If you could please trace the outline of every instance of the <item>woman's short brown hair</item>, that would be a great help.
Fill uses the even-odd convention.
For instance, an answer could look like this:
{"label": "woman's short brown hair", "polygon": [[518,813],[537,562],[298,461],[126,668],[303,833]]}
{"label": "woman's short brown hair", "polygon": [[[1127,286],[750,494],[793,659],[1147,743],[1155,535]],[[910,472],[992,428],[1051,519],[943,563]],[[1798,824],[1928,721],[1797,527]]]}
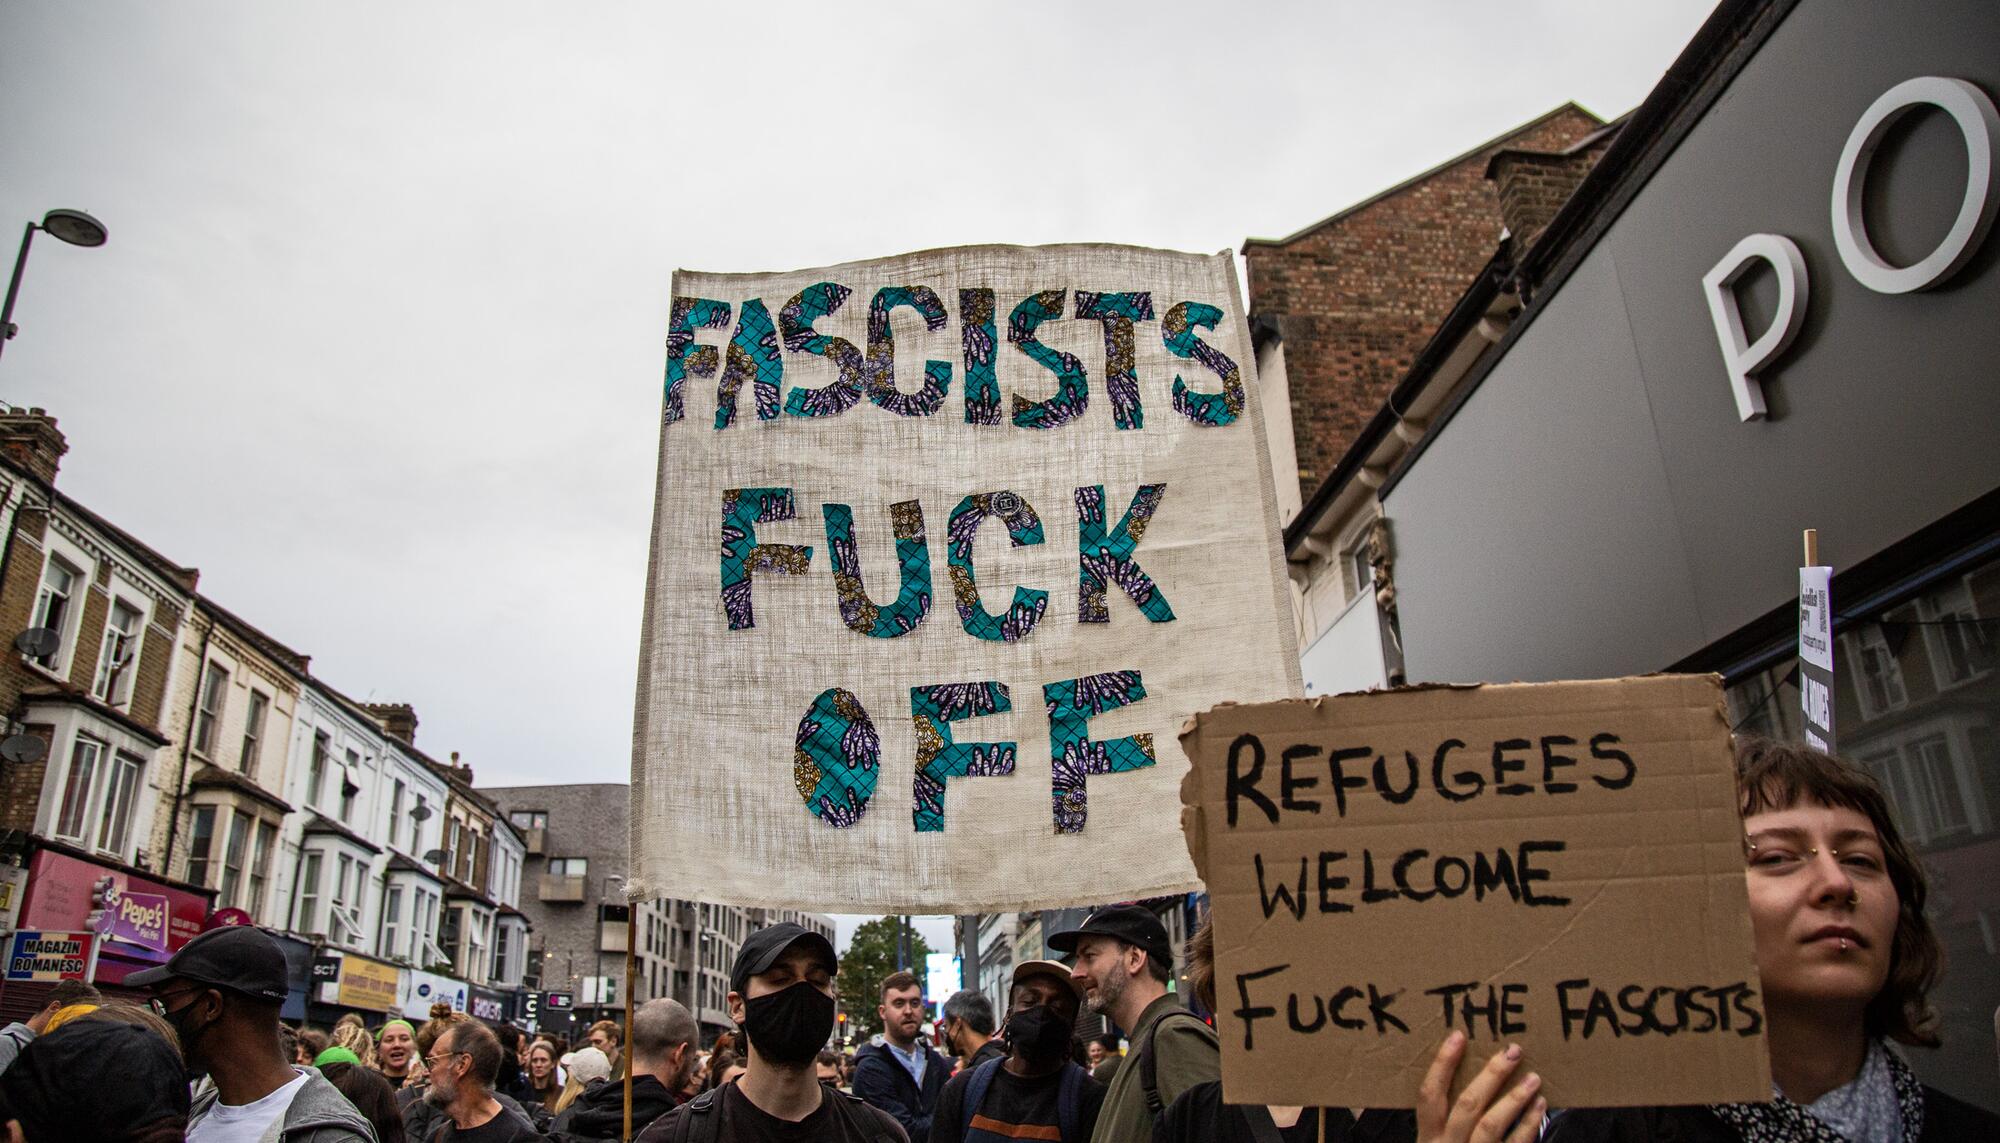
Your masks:
{"label": "woman's short brown hair", "polygon": [[1755,813],[1787,809],[1803,801],[1852,810],[1868,818],[1881,841],[1888,874],[1899,898],[1899,912],[1887,981],[1864,1011],[1865,1033],[1917,1046],[1936,1047],[1941,1043],[1928,997],[1943,969],[1943,951],[1925,915],[1927,885],[1924,872],[1895,825],[1887,799],[1873,778],[1859,767],[1808,747],[1755,736],[1737,737],[1736,766],[1740,813],[1746,818]]}

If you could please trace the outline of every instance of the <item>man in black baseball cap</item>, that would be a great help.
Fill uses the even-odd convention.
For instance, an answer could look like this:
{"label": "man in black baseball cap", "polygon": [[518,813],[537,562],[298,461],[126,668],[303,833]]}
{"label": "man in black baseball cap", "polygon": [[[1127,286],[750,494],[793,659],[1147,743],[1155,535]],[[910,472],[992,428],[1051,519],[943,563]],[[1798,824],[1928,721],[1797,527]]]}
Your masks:
{"label": "man in black baseball cap", "polygon": [[857,1143],[907,1143],[903,1129],[888,1115],[817,1081],[815,1060],[833,1034],[837,1005],[834,977],[839,967],[833,946],[825,937],[789,921],[759,929],[742,943],[730,974],[729,1010],[747,1039],[746,1071],[737,1081],[717,1087],[657,1120],[634,1143],[690,1138],[726,1141],[801,1138]]}
{"label": "man in black baseball cap", "polygon": [[212,1077],[213,1085],[197,1093],[189,1119],[188,1138],[194,1142],[268,1138],[272,1124],[280,1124],[277,1138],[290,1143],[374,1143],[373,1128],[338,1090],[314,1069],[292,1066],[279,1044],[279,1011],[289,992],[289,975],[283,952],[269,935],[254,926],[225,926],[199,935],[174,954],[165,965],[128,975],[126,985],[152,989],[151,1008],[174,1026],[190,1073]]}
{"label": "man in black baseball cap", "polygon": [[1077,928],[1048,937],[1050,948],[1075,955],[1070,973],[1088,1007],[1126,1031],[1134,1051],[1112,1078],[1091,1139],[1095,1143],[1150,1139],[1160,1111],[1189,1087],[1219,1078],[1219,1049],[1214,1030],[1183,1007],[1167,986],[1172,979],[1172,946],[1163,924],[1150,910],[1136,905],[1117,905],[1095,911]]}

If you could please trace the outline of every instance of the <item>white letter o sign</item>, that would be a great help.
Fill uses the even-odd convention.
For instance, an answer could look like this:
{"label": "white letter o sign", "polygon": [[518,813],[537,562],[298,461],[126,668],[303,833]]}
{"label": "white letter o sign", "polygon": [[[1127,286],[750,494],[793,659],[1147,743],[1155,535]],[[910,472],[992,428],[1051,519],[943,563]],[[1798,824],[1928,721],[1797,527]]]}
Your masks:
{"label": "white letter o sign", "polygon": [[[1996,195],[1995,156],[2000,150],[2000,114],[1986,94],[1973,84],[1960,79],[1930,76],[1909,79],[1889,89],[1869,107],[1853,128],[1838,162],[1832,193],[1832,227],[1836,248],[1847,269],[1859,283],[1882,294],[1918,292],[1945,281],[1974,255],[2000,209],[2000,195]],[[1952,117],[1962,134],[1968,156],[1967,181],[1960,211],[1942,242],[1928,256],[1906,267],[1892,266],[1881,257],[1868,237],[1862,207],[1864,183],[1868,165],[1886,132],[1903,116],[1920,105],[1933,105]]]}

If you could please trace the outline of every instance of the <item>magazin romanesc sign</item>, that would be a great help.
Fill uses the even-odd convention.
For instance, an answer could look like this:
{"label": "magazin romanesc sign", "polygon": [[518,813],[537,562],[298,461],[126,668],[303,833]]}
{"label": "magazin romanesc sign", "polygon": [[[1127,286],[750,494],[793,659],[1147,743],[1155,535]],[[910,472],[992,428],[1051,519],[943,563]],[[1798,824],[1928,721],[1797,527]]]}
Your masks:
{"label": "magazin romanesc sign", "polygon": [[1200,715],[1185,738],[1197,766],[1187,785],[1187,839],[1211,893],[1224,1093],[1230,1103],[1410,1108],[1437,1046],[1455,1029],[1471,1039],[1457,1079],[1466,1083],[1495,1050],[1518,1042],[1554,1107],[1759,1101],[1770,1094],[1761,988],[1755,964],[1729,731],[1716,676],[1658,676],[1633,679],[1475,687],[1428,687],[1218,709]]}
{"label": "magazin romanesc sign", "polygon": [[18,930],[11,934],[4,978],[10,982],[38,981],[51,982],[66,980],[89,981],[93,973],[100,939],[96,933],[60,932]]}
{"label": "magazin romanesc sign", "polygon": [[676,274],[668,319],[664,414],[633,755],[632,893],[816,909],[969,912],[1149,896],[1198,887],[1177,828],[1182,719],[1222,701],[1268,701],[1301,691],[1250,340],[1231,259],[1123,247],[959,248],[783,274]]}

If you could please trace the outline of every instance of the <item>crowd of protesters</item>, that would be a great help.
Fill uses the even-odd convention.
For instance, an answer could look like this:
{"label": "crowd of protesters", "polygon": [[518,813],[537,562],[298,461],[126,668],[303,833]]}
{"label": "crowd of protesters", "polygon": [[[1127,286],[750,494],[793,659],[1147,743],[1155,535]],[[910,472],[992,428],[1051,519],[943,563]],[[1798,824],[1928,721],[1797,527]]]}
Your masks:
{"label": "crowd of protesters", "polygon": [[[878,982],[880,1033],[850,1056],[832,1050],[839,960],[826,938],[791,923],[751,932],[732,966],[727,1004],[736,1027],[703,1052],[695,1019],[675,1000],[651,1000],[633,1011],[630,1041],[612,1021],[593,1023],[576,1044],[478,1020],[438,1004],[420,1026],[398,1018],[371,1029],[353,1015],[325,1030],[287,1027],[278,1016],[289,987],[283,952],[259,929],[235,926],[201,934],[160,967],[129,975],[125,984],[152,992],[147,1007],[106,998],[90,985],[63,981],[29,1019],[0,1029],[0,1120],[11,1143],[522,1143],[636,1139],[640,1143],[831,1140],[840,1143],[1131,1143],[1372,1141],[1855,1141],[2000,1140],[2000,1119],[1918,1083],[1900,1053],[1939,1045],[1929,1000],[1943,967],[1925,912],[1926,883],[1874,782],[1856,767],[1807,749],[1747,739],[1736,758],[1748,888],[1775,1087],[1770,1102],[1702,1107],[1551,1110],[1514,1045],[1496,1050],[1458,1094],[1449,1090],[1468,1045],[1456,1031],[1440,1045],[1409,1109],[1238,1106],[1223,1099],[1216,1032],[1211,932],[1205,922],[1189,940],[1178,992],[1173,951],[1163,924],[1143,906],[1110,906],[1047,942],[1068,961],[1033,960],[1014,967],[1003,1013],[976,990],[947,997],[926,1037],[923,987],[904,971]],[[1124,1037],[1077,1037],[1083,1013],[1103,1018]]]}

